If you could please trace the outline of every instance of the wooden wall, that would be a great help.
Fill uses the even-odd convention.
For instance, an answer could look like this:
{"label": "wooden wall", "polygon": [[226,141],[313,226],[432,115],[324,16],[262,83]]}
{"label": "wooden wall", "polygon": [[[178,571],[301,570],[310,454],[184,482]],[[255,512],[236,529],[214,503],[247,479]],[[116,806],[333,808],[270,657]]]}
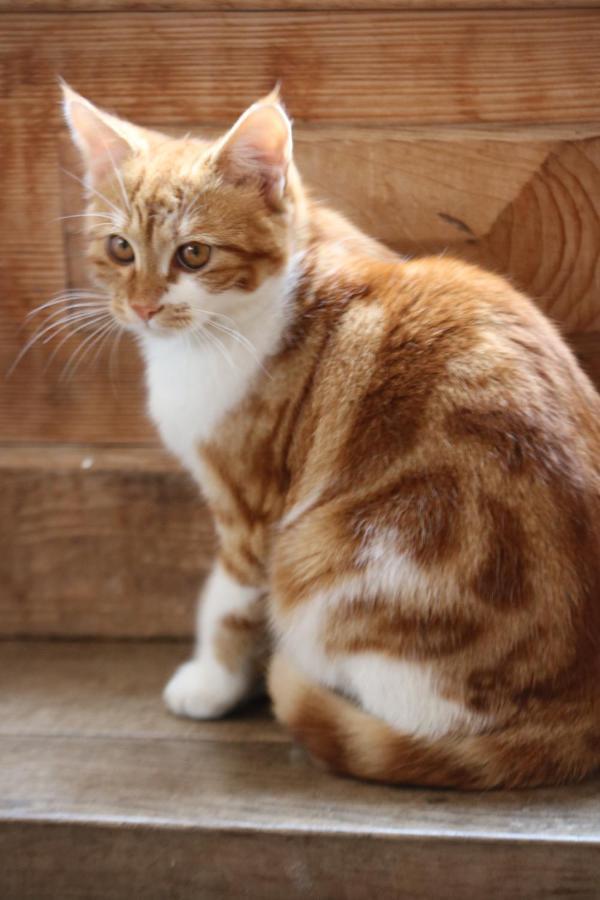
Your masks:
{"label": "wooden wall", "polygon": [[[379,0],[292,0],[164,0],[0,0],[0,371],[6,372],[33,328],[23,324],[27,312],[62,289],[86,284],[77,219],[63,219],[81,209],[80,187],[64,170],[76,173],[78,164],[60,117],[58,75],[99,104],[150,127],[211,133],[231,122],[244,107],[281,80],[285,101],[295,121],[298,162],[313,189],[379,238],[404,253],[451,252],[506,273],[563,326],[593,373],[598,371],[600,319],[600,2],[557,0]],[[191,486],[160,450],[144,414],[139,361],[125,338],[112,368],[107,353],[68,380],[61,376],[73,345],[65,344],[49,366],[50,344],[35,347],[0,386],[0,527],[4,556],[0,564],[0,634],[179,635],[189,631],[194,588],[210,557],[210,529]]]}

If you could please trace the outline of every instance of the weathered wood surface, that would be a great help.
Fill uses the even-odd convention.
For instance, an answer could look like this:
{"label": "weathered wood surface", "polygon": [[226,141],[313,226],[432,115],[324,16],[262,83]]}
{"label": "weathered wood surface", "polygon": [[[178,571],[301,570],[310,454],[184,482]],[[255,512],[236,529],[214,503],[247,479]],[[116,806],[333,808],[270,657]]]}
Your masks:
{"label": "weathered wood surface", "polygon": [[25,448],[0,451],[0,635],[58,636],[179,637],[192,633],[196,595],[213,557],[213,525],[193,482],[160,453],[147,450],[128,452],[92,448]]}
{"label": "weathered wood surface", "polygon": [[597,51],[600,32],[600,17],[595,9],[554,9],[548,10],[413,12],[312,12],[276,11],[195,13],[120,13],[117,18],[99,13],[2,15],[0,52],[5,61],[3,97],[9,123],[29,112],[29,120],[42,110],[46,120],[37,120],[38,129],[52,124],[56,75],[61,74],[83,93],[94,95],[126,116],[186,127],[191,122],[227,121],[280,78],[285,86],[285,97],[296,119],[317,122],[393,124],[546,123],[582,123],[596,121],[600,62]]}
{"label": "weathered wood surface", "polygon": [[600,0],[0,0],[0,11],[13,12],[31,11],[48,13],[85,12],[167,12],[182,11],[200,13],[223,11],[243,11],[251,13],[258,10],[284,11],[289,10],[322,11],[326,10],[397,11],[479,10],[490,9],[553,9],[594,8],[600,6]]}
{"label": "weathered wood surface", "polygon": [[238,718],[204,723],[201,728],[192,720],[180,719],[168,714],[161,700],[161,692],[169,676],[192,653],[192,645],[186,642],[108,642],[97,645],[84,641],[68,642],[22,642],[0,641],[0,677],[3,687],[0,697],[0,744],[7,737],[106,739],[170,740],[267,743],[287,741],[286,736],[273,720],[265,715],[265,702],[255,703]]}
{"label": "weathered wood surface", "polygon": [[166,897],[362,898],[490,897],[597,897],[600,856],[600,783],[592,782],[573,788],[479,795],[387,788],[333,778],[312,766],[273,724],[253,711],[217,724],[176,721],[161,710],[160,688],[183,651],[176,646],[34,644],[0,645],[0,680],[5,687],[0,696],[0,894],[12,898],[87,897]]}
{"label": "weathered wood surface", "polygon": [[593,382],[598,390],[600,390],[600,336],[596,333],[585,333],[573,335],[569,338],[568,342],[577,355],[580,364],[584,370]]}
{"label": "weathered wood surface", "polygon": [[524,841],[461,839],[441,835],[391,838],[305,832],[300,835],[277,830],[260,832],[229,829],[225,832],[182,827],[123,827],[112,822],[87,825],[30,821],[4,823],[0,829],[0,853],[6,862],[0,875],[0,887],[11,900],[54,900],[58,897],[79,900],[128,900],[142,896],[146,900],[242,900],[372,900],[454,900],[466,898],[544,900],[553,897],[574,900],[598,900],[597,875],[600,864],[597,846],[574,841],[558,845]]}

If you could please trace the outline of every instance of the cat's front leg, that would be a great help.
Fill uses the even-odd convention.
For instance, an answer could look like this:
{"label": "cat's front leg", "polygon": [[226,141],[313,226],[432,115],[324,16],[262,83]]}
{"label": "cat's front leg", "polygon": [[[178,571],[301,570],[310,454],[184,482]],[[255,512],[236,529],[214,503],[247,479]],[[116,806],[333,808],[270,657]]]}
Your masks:
{"label": "cat's front leg", "polygon": [[202,719],[219,718],[255,692],[261,673],[263,658],[266,651],[265,597],[262,588],[241,585],[226,570],[218,560],[201,595],[198,612],[196,653],[193,658],[179,667],[165,688],[164,699],[170,710],[178,715]]}

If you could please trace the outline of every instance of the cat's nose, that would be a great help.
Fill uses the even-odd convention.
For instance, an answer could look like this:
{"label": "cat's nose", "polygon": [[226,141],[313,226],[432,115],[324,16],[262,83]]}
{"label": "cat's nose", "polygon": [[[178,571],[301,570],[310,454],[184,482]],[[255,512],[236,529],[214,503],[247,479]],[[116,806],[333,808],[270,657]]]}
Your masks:
{"label": "cat's nose", "polygon": [[163,309],[163,305],[149,305],[138,303],[132,303],[131,306],[135,312],[143,321],[147,322]]}

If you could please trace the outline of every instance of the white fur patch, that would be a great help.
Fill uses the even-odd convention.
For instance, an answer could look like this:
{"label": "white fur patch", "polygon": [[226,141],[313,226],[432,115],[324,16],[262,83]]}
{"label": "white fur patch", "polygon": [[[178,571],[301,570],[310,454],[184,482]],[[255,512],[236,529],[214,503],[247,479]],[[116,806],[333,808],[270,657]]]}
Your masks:
{"label": "white fur patch", "polygon": [[[432,666],[426,662],[415,662],[391,658],[384,653],[372,652],[334,654],[326,651],[328,612],[341,602],[387,597],[390,605],[399,603],[409,584],[410,604],[414,607],[422,595],[422,608],[427,609],[434,592],[429,588],[427,575],[404,554],[379,555],[374,544],[363,554],[370,564],[362,574],[342,579],[327,591],[319,592],[287,614],[275,610],[274,622],[282,652],[313,680],[353,697],[366,711],[382,719],[399,731],[423,737],[435,737],[462,726],[477,730],[485,723],[460,705],[443,698],[438,690]],[[349,606],[348,616],[353,615]]]}
{"label": "white fur patch", "polygon": [[268,279],[252,295],[235,289],[218,294],[209,294],[202,289],[196,279],[183,279],[165,294],[163,303],[189,302],[199,323],[213,313],[228,316],[243,338],[242,342],[216,327],[208,327],[204,337],[195,337],[187,332],[171,334],[153,333],[152,329],[145,329],[141,340],[146,363],[149,411],[158,428],[165,443],[201,481],[202,475],[197,450],[201,442],[207,440],[225,414],[239,403],[268,357],[276,351],[288,319],[288,299],[296,278],[293,262],[288,271]]}
{"label": "white fur patch", "polygon": [[[417,599],[419,609],[424,610],[439,598],[430,574],[424,570],[417,564],[409,553],[397,550],[400,545],[398,532],[391,528],[376,530],[369,534],[357,556],[358,564],[365,567],[363,577],[359,579],[358,592],[351,592],[351,596],[356,597],[363,595],[367,585],[369,596],[386,595],[392,599],[401,593],[404,603],[410,603],[413,597]],[[452,589],[448,584],[447,589]]]}
{"label": "white fur patch", "polygon": [[438,691],[432,667],[426,664],[391,659],[383,654],[371,653],[361,653],[346,657],[341,666],[346,690],[360,701],[361,706],[382,719],[399,731],[423,737],[438,737],[458,727],[473,723],[474,716],[463,707],[442,697]]}
{"label": "white fur patch", "polygon": [[230,613],[242,612],[257,599],[260,593],[258,589],[240,585],[217,563],[206,585],[198,608],[197,641],[196,657],[179,667],[165,688],[164,699],[170,710],[176,714],[200,719],[217,718],[229,711],[253,690],[253,673],[244,659],[239,659],[239,669],[234,672],[222,665],[214,653],[214,638],[222,619]]}

